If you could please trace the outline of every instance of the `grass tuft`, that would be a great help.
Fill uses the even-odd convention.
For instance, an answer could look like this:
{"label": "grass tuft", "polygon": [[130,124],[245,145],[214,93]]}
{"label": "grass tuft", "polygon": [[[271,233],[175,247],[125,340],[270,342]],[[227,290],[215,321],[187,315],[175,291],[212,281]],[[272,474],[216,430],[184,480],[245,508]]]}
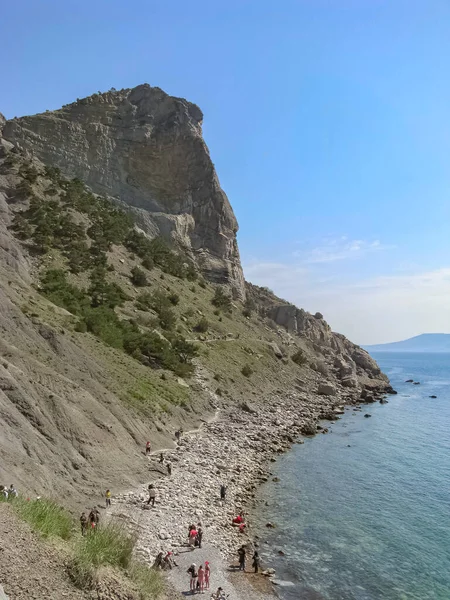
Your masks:
{"label": "grass tuft", "polygon": [[13,504],[15,509],[21,518],[29,523],[33,529],[41,534],[45,537],[59,537],[65,540],[70,539],[73,533],[73,521],[70,514],[53,501],[49,499],[45,499],[27,500],[21,497],[14,499]]}
{"label": "grass tuft", "polygon": [[133,582],[135,583],[139,591],[139,596],[140,600],[154,600],[162,595],[165,589],[164,580],[159,572],[140,563],[134,562],[133,563],[128,571],[128,575]]}
{"label": "grass tuft", "polygon": [[131,565],[132,555],[134,546],[136,540],[126,532],[124,527],[115,523],[110,523],[94,531],[89,533],[85,537],[81,538],[75,548],[74,556],[71,562],[69,570],[71,576],[75,584],[81,588],[90,587],[94,584],[96,576],[96,572],[99,567],[107,565],[123,569],[128,569]]}

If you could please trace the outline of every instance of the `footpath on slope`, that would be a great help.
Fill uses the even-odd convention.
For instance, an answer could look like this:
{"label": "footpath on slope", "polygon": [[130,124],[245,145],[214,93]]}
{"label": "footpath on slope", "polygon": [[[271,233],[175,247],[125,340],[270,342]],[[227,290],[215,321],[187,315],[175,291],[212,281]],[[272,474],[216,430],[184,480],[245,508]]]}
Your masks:
{"label": "footpath on slope", "polygon": [[[138,537],[137,556],[151,565],[159,552],[173,551],[178,565],[170,573],[169,579],[181,593],[187,594],[189,587],[189,577],[186,570],[192,561],[198,565],[206,560],[213,564],[211,579],[211,591],[215,591],[220,584],[230,596],[230,600],[264,600],[270,597],[271,585],[266,585],[267,593],[262,590],[260,583],[268,581],[262,574],[257,578],[243,574],[230,576],[234,570],[229,564],[237,565],[237,549],[244,543],[251,549],[256,541],[250,523],[244,533],[232,526],[232,519],[255,498],[256,489],[260,483],[268,479],[268,462],[275,460],[274,456],[287,450],[303,430],[309,429],[322,414],[328,413],[344,401],[338,397],[327,397],[314,394],[295,393],[287,396],[271,398],[269,402],[253,406],[246,404],[221,413],[218,419],[206,424],[198,431],[185,433],[177,446],[164,452],[164,463],[159,463],[160,450],[147,458],[149,465],[149,479],[139,488],[115,498],[110,514],[123,520]],[[187,548],[188,525],[202,525],[204,548],[191,551]],[[147,505],[149,482],[157,489],[155,507]],[[220,501],[220,487],[222,483],[227,486],[227,502]],[[167,475],[166,464],[169,460],[172,466],[172,475]],[[246,563],[251,570],[251,553]]]}

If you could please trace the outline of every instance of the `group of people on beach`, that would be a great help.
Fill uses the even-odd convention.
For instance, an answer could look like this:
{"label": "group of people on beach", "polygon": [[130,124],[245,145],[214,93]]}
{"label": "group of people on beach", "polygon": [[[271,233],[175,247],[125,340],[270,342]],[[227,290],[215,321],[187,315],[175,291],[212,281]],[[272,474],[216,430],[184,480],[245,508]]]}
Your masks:
{"label": "group of people on beach", "polygon": [[199,593],[203,593],[207,590],[209,590],[210,584],[210,576],[211,572],[209,562],[205,560],[204,567],[201,563],[197,569],[197,564],[193,563],[187,570],[187,572],[190,576],[190,591],[192,594]]}
{"label": "group of people on beach", "polygon": [[[246,548],[243,544],[238,550],[239,570],[245,572],[246,566]],[[256,549],[253,554],[252,561],[252,566],[254,569],[254,573],[258,573],[260,566],[260,559],[259,554]]]}

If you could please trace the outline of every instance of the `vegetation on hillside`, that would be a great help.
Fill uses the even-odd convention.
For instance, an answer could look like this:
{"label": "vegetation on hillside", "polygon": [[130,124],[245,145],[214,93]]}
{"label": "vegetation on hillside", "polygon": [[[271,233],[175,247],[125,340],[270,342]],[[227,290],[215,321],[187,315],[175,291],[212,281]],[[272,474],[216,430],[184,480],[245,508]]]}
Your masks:
{"label": "vegetation on hillside", "polygon": [[[97,582],[99,569],[104,566],[109,566],[131,579],[138,590],[141,600],[156,600],[164,590],[164,583],[160,573],[133,559],[133,555],[136,539],[127,532],[123,526],[112,521],[104,525],[100,525],[96,531],[88,531],[84,537],[79,533],[77,524],[69,513],[52,500],[45,498],[31,500],[19,496],[8,501],[19,516],[30,525],[35,532],[46,538],[58,538],[68,543],[67,549],[70,555],[69,564],[69,575],[77,587],[84,588],[94,588]],[[7,502],[1,494],[0,501]]]}
{"label": "vegetation on hillside", "polygon": [[[109,280],[109,273],[115,269],[108,262],[108,253],[114,245],[122,245],[142,259],[142,268],[134,265],[130,275],[131,283],[137,287],[146,287],[148,283],[146,272],[156,265],[163,271],[178,278],[193,281],[198,277],[194,266],[187,258],[175,252],[160,237],[152,240],[135,229],[130,215],[107,200],[88,192],[80,179],[64,180],[57,168],[46,168],[42,174],[28,162],[18,170],[28,194],[29,204],[27,210],[17,213],[12,227],[19,238],[28,242],[31,250],[41,255],[57,248],[66,260],[66,268],[44,270],[41,279],[40,292],[54,303],[80,318],[75,328],[80,332],[90,331],[108,345],[121,349],[148,366],[158,366],[170,369],[180,376],[189,376],[193,370],[192,360],[198,353],[196,347],[174,332],[177,318],[171,307],[178,304],[179,296],[174,293],[167,295],[157,290],[151,294],[144,292],[138,297],[137,304],[140,310],[151,310],[157,313],[158,325],[169,334],[163,337],[152,331],[143,331],[135,320],[121,318],[115,310],[130,299],[120,285]],[[41,175],[50,178],[54,184],[46,189],[46,199],[38,198],[32,187]],[[75,275],[87,273],[90,283],[86,289],[68,281],[68,272]]]}

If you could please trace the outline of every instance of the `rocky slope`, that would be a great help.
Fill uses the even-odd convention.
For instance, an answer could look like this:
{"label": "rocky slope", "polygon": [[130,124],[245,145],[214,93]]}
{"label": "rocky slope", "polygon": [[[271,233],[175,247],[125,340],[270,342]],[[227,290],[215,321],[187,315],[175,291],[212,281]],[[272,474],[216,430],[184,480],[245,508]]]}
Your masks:
{"label": "rocky slope", "polygon": [[202,137],[203,114],[197,106],[183,99],[171,97],[158,88],[144,84],[135,88],[96,94],[65,106],[59,110],[7,121],[4,127],[4,137],[19,147],[30,151],[45,163],[59,167],[66,176],[80,178],[99,194],[111,196],[139,210],[142,227],[154,236],[158,233],[169,236],[192,252],[208,279],[220,283],[229,283],[239,297],[244,295],[244,285],[236,239],[238,225],[226,195],[221,188],[206,145]]}

